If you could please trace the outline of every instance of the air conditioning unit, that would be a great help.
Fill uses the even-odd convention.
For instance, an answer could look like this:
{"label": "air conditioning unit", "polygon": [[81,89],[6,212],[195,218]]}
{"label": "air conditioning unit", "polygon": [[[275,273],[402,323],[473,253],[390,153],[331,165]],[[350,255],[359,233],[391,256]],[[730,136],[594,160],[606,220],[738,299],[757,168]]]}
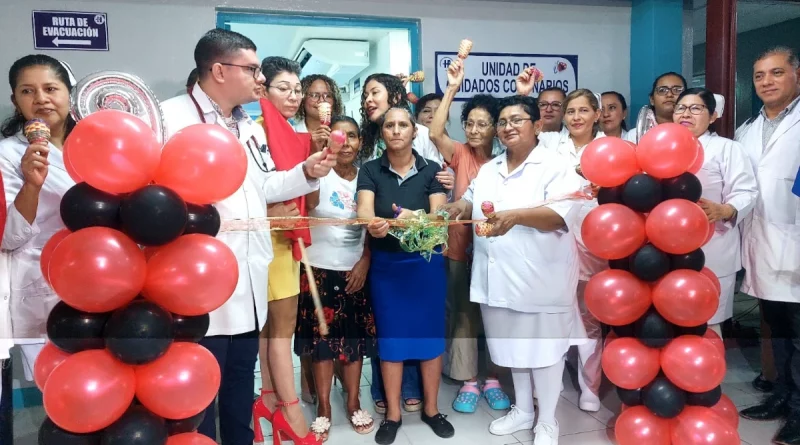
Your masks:
{"label": "air conditioning unit", "polygon": [[320,39],[309,39],[302,44],[294,59],[302,66],[302,77],[313,74],[322,74],[331,77],[340,85],[345,85],[370,65],[369,42],[363,41]]}

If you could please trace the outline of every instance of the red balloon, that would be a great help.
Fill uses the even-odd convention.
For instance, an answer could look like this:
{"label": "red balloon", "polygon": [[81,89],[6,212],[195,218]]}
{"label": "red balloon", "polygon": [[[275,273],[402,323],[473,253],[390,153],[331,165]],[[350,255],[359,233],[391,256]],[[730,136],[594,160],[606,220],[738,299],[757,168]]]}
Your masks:
{"label": "red balloon", "polygon": [[688,445],[725,445],[740,444],[741,440],[737,430],[722,418],[709,408],[694,406],[687,406],[672,423],[671,437],[673,444]]}
{"label": "red balloon", "polygon": [[721,284],[716,274],[707,267],[703,267],[703,268],[700,272],[708,278],[710,279],[718,295],[722,294],[721,293]]}
{"label": "red balloon", "polygon": [[632,273],[623,270],[607,269],[593,276],[587,284],[584,295],[587,308],[599,321],[614,326],[620,326],[633,323],[646,313],[652,302],[649,285],[635,277]]}
{"label": "red balloon", "polygon": [[722,339],[715,331],[711,329],[707,329],[703,337],[707,341],[711,343],[719,352],[724,358],[725,355],[725,345]]}
{"label": "red balloon", "polygon": [[706,236],[703,242],[702,246],[704,246],[710,242],[713,237],[715,233],[715,223],[709,223],[708,231]]}
{"label": "red balloon", "polygon": [[207,408],[217,395],[221,379],[220,367],[214,356],[206,349],[198,344],[186,342],[177,342],[172,344],[164,355],[153,362],[136,367],[136,397],[145,407],[157,415],[169,419],[183,419],[194,416]]}
{"label": "red balloon", "polygon": [[693,164],[689,167],[687,171],[693,174],[697,174],[701,169],[704,162],[704,148],[699,140],[697,140],[697,155],[695,159]]}
{"label": "red balloon", "polygon": [[42,274],[45,280],[50,284],[49,273],[49,267],[52,255],[55,249],[66,237],[72,233],[69,229],[64,228],[53,235],[51,237],[44,245],[41,253],[40,262],[40,266]]}
{"label": "red balloon", "polygon": [[671,199],[658,204],[650,213],[645,222],[646,235],[650,242],[662,251],[672,254],[686,254],[702,246],[708,232],[708,219],[703,210],[696,204],[684,199]]}
{"label": "red balloon", "polygon": [[614,187],[624,183],[639,171],[636,156],[636,151],[622,139],[613,137],[603,137],[594,140],[587,145],[582,154],[580,164],[582,174],[591,182],[602,187]]}
{"label": "red balloon", "polygon": [[740,419],[737,408],[731,399],[726,395],[724,393],[718,403],[710,409],[718,415],[734,428],[738,430]]}
{"label": "red balloon", "polygon": [[660,418],[651,413],[649,409],[644,406],[634,406],[626,409],[621,413],[616,422],[615,427],[615,434],[617,442],[621,445],[671,445],[670,432],[670,424],[668,420]]}
{"label": "red balloon", "polygon": [[247,154],[235,136],[229,131],[221,126],[209,124],[198,124],[184,128],[174,135],[164,146],[161,156],[161,162],[155,177],[155,182],[172,189],[188,202],[196,204],[208,204],[220,201],[230,196],[243,184],[247,169]]}
{"label": "red balloon", "polygon": [[161,148],[155,133],[143,120],[131,114],[116,110],[102,110],[89,115],[79,121],[65,142],[64,151],[77,176],[93,187],[113,194],[129,193],[150,183],[153,179],[159,164]]}
{"label": "red balloon", "polygon": [[220,307],[229,299],[236,287],[239,274],[237,260],[231,249],[221,241],[211,236],[200,234],[191,234],[179,237],[176,241],[160,248],[147,262],[147,277],[144,285],[143,294],[146,298],[160,305],[171,312],[188,316],[204,315]]}
{"label": "red balloon", "polygon": [[624,258],[632,254],[645,243],[645,221],[642,216],[624,205],[611,203],[601,205],[591,210],[586,216],[581,227],[581,237],[584,244],[591,253],[603,259],[619,259]]}
{"label": "red balloon", "polygon": [[725,355],[711,342],[701,337],[692,335],[685,335],[672,340],[663,350],[661,356],[661,367],[669,380],[683,390],[699,393],[709,391],[720,385],[724,379],[726,370]]}
{"label": "red balloon", "polygon": [[70,354],[59,349],[52,342],[47,342],[40,352],[35,361],[34,366],[34,381],[40,391],[44,391],[45,385],[52,371],[71,355]]}
{"label": "red balloon", "polygon": [[673,123],[665,123],[657,126],[648,131],[640,140],[636,152],[638,164],[647,174],[660,179],[671,178],[680,175],[688,170],[697,158],[698,141],[691,131],[681,125]]}
{"label": "red balloon", "polygon": [[719,294],[708,278],[701,273],[693,270],[679,269],[669,273],[657,282],[652,293],[653,302],[660,315],[670,322],[683,327],[691,327],[700,325],[707,322],[716,312],[719,302]]}
{"label": "red balloon", "polygon": [[119,231],[103,227],[90,227],[71,234],[64,239],[53,252],[49,270],[52,286],[55,291],[64,302],[77,309],[88,312],[106,312],[114,310],[133,300],[141,290],[144,283],[146,272],[146,263],[143,254],[136,243]]}
{"label": "red balloon", "polygon": [[216,445],[216,442],[204,435],[197,433],[184,433],[169,437],[165,445]]}
{"label": "red balloon", "polygon": [[74,433],[91,433],[107,427],[119,419],[128,408],[133,400],[135,391],[135,377],[133,369],[112,357],[106,350],[89,350],[73,354],[53,370],[45,386],[43,399],[45,411],[52,421],[61,428]]}
{"label": "red balloon", "polygon": [[62,157],[65,168],[67,172],[71,179],[77,183],[84,182],[82,178],[76,173],[74,168],[69,158],[66,150],[62,150]]}
{"label": "red balloon", "polygon": [[657,349],[649,348],[636,339],[632,338],[619,338],[608,344],[602,355],[602,368],[609,380],[617,386],[632,390],[644,387],[656,377],[660,369],[659,357],[661,352]]}

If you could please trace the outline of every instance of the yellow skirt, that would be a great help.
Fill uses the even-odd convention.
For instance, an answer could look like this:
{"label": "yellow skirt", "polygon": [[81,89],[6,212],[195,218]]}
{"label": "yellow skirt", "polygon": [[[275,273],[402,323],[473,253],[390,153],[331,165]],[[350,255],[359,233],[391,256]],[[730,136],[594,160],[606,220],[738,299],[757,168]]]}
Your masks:
{"label": "yellow skirt", "polygon": [[298,295],[300,291],[300,266],[299,262],[293,259],[291,241],[279,232],[271,232],[274,257],[269,266],[268,287],[268,301],[274,301],[284,299]]}

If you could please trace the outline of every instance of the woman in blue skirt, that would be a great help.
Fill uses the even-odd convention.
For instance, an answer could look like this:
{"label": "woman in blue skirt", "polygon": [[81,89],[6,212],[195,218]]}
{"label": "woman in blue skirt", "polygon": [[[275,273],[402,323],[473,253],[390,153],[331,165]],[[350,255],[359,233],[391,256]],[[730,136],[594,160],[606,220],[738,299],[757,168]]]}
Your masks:
{"label": "woman in blue skirt", "polygon": [[433,255],[429,261],[417,253],[404,252],[396,238],[388,236],[389,225],[386,219],[393,218],[399,219],[414,218],[418,212],[429,213],[446,203],[445,189],[435,176],[441,168],[434,161],[425,159],[411,148],[417,129],[412,114],[406,108],[392,108],[384,114],[380,124],[382,138],[387,147],[381,157],[363,164],[358,177],[358,217],[374,219],[368,226],[371,257],[370,270],[371,295],[378,339],[378,351],[386,396],[387,412],[375,438],[378,444],[392,444],[402,423],[400,405],[403,360],[421,360],[424,400],[422,419],[439,437],[448,438],[454,435],[454,428],[438,410],[437,401],[445,342],[445,306],[446,288],[444,263],[441,255]]}

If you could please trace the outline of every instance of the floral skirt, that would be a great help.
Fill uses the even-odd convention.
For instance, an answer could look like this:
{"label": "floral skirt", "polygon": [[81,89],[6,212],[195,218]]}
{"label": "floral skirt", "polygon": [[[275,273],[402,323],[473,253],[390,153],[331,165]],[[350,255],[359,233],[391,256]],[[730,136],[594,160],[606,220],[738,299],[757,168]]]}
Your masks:
{"label": "floral skirt", "polygon": [[347,272],[312,268],[329,331],[328,335],[324,337],[320,335],[312,296],[310,292],[305,268],[301,266],[300,277],[300,291],[298,305],[296,334],[294,344],[295,355],[311,355],[313,361],[319,361],[335,359],[351,362],[360,360],[364,357],[374,357],[376,353],[375,325],[371,302],[368,294],[369,282],[360,290],[349,295],[345,291],[347,284],[346,277]]}

